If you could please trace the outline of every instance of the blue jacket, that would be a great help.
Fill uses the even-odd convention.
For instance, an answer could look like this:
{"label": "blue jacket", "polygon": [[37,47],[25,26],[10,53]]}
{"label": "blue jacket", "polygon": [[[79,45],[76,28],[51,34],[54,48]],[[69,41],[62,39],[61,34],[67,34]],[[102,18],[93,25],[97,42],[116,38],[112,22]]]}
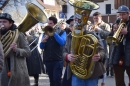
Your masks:
{"label": "blue jacket", "polygon": [[[44,56],[44,61],[59,61],[63,60],[63,55],[62,57],[63,49],[63,48],[66,42],[66,32],[62,30],[61,31],[59,34],[56,32],[55,31],[54,36],[48,38],[46,43],[42,43],[41,41],[40,46],[41,47],[39,48],[44,49],[43,58]],[[44,38],[44,33],[43,36]]]}

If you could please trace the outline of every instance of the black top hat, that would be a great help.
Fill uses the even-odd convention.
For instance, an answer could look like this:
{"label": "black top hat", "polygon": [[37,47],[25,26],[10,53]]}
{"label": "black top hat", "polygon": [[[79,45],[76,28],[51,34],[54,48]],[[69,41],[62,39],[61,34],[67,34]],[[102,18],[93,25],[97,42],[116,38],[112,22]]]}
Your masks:
{"label": "black top hat", "polygon": [[10,14],[6,13],[1,13],[0,15],[0,19],[7,19],[8,21],[12,21],[14,24],[14,20],[12,20],[12,16]]}
{"label": "black top hat", "polygon": [[70,17],[66,22],[67,24],[71,24],[69,23],[74,20],[74,15]]}

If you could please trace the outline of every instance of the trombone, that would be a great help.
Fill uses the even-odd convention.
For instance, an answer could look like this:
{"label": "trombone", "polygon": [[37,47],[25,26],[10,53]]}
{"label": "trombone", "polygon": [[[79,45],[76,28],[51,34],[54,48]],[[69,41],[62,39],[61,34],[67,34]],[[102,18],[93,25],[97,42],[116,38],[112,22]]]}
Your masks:
{"label": "trombone", "polygon": [[45,33],[46,34],[49,36],[53,36],[55,31],[56,27],[60,26],[64,21],[65,20],[62,20],[56,24],[52,27],[50,26],[46,26],[43,30]]}
{"label": "trombone", "polygon": [[[36,41],[37,41],[39,37],[35,38],[29,45],[29,47]],[[38,47],[38,43],[35,47],[32,48],[34,49],[31,49],[31,52],[37,48]]]}

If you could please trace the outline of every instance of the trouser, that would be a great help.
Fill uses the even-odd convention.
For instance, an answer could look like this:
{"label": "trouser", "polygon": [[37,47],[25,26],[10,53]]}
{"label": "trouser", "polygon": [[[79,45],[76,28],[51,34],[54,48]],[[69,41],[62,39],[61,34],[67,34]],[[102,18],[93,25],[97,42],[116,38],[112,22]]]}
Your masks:
{"label": "trouser", "polygon": [[98,86],[98,78],[90,79],[81,79],[77,77],[74,75],[72,75],[72,86]]}
{"label": "trouser", "polygon": [[108,58],[107,61],[106,74],[108,77],[110,73],[111,76],[114,76],[113,66],[109,63],[110,58]]}
{"label": "trouser", "polygon": [[[73,86],[71,85],[72,81],[72,75],[68,80],[67,77],[67,67],[65,70],[64,78],[63,76],[62,86]],[[67,65],[66,68],[68,65],[67,63]]]}
{"label": "trouser", "polygon": [[125,69],[128,76],[129,78],[130,76],[130,66],[123,66],[117,65],[113,65],[115,76],[116,86],[126,86],[124,80],[124,76],[125,72],[124,74],[125,71]]}
{"label": "trouser", "polygon": [[39,76],[39,74],[34,74],[33,77],[34,75],[34,80],[36,84],[38,84]]}
{"label": "trouser", "polygon": [[50,86],[61,86],[61,81],[62,73],[63,65],[63,61],[53,61],[51,62],[45,62],[47,73],[49,77],[50,82]]}

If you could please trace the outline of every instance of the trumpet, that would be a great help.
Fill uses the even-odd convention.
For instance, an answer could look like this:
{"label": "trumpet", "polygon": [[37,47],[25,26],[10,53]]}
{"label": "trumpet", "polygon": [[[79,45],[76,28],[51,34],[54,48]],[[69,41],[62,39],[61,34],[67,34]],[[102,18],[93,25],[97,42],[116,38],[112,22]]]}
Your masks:
{"label": "trumpet", "polygon": [[114,34],[113,36],[108,36],[107,39],[108,44],[112,44],[117,46],[121,41],[122,43],[123,38],[124,40],[124,36],[125,35],[121,34],[120,33],[122,29],[122,28],[126,27],[127,30],[127,27],[125,23],[124,23],[122,19],[121,18],[118,29],[117,30]]}
{"label": "trumpet", "polygon": [[95,31],[95,28],[101,23],[97,23],[93,25],[89,30],[90,31]]}
{"label": "trumpet", "polygon": [[49,36],[53,36],[55,31],[57,27],[61,25],[64,21],[65,20],[62,20],[56,24],[52,27],[50,26],[46,26],[43,30],[45,33],[46,34]]}

